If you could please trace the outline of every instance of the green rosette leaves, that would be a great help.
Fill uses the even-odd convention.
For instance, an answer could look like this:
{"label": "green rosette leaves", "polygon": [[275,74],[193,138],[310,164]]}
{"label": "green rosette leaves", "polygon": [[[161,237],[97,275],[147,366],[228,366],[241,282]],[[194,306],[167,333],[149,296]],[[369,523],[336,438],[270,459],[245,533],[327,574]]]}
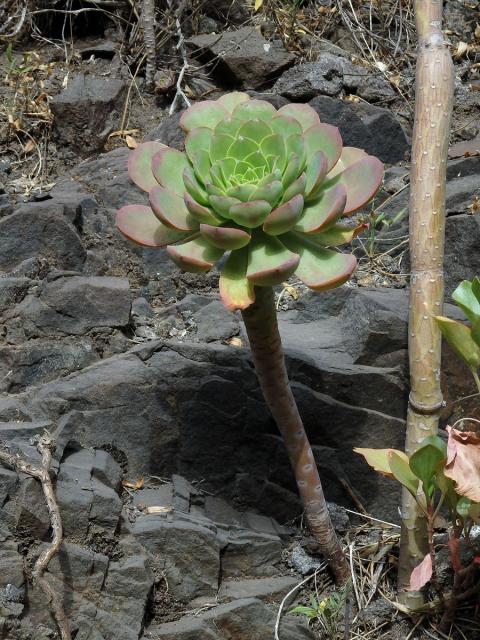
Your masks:
{"label": "green rosette leaves", "polygon": [[315,110],[304,104],[289,104],[277,110],[268,102],[250,98],[246,93],[232,92],[218,99],[198,102],[181,114],[180,126],[185,133],[185,153],[156,142],[147,142],[134,149],[129,160],[129,175],[142,190],[148,192],[150,205],[127,205],[117,213],[117,228],[130,240],[148,247],[166,246],[170,257],[181,269],[199,273],[209,271],[226,252],[221,268],[220,289],[222,301],[228,309],[244,309],[254,302],[254,287],[278,285],[294,273],[309,287],[320,290],[337,286],[349,278],[357,263],[353,256],[335,248],[350,242],[364,228],[342,224],[344,217],[362,207],[376,194],[383,177],[383,164],[360,149],[344,148],[338,128],[321,122]]}

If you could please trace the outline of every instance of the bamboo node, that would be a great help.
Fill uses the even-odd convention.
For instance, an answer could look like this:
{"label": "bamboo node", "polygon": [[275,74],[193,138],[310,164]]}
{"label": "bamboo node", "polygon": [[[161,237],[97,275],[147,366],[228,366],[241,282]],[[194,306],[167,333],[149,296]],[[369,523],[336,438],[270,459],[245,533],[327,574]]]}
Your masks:
{"label": "bamboo node", "polygon": [[424,415],[432,415],[438,413],[442,408],[446,406],[446,402],[442,399],[436,403],[432,404],[422,403],[415,400],[412,392],[410,392],[409,397],[409,405],[412,410],[419,414]]}

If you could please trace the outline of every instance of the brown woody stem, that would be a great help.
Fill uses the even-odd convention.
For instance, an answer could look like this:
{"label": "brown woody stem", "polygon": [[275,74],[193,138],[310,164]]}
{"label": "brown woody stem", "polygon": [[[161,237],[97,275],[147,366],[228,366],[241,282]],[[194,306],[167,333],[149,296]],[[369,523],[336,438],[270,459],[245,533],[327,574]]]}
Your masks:
{"label": "brown woody stem", "polygon": [[[418,52],[416,74],[415,120],[412,153],[410,211],[410,244],[411,266],[409,336],[409,356],[411,387],[407,420],[406,453],[412,455],[424,438],[437,432],[438,422],[443,400],[440,385],[441,347],[441,334],[433,317],[441,313],[443,301],[443,254],[444,250],[446,165],[453,97],[453,67],[451,57],[441,30],[443,0],[415,0],[415,10],[418,38]],[[402,530],[399,569],[399,597],[403,604],[415,609],[423,603],[423,594],[408,591],[411,571],[428,553],[428,538],[426,522],[413,497],[405,489],[402,499]]]}
{"label": "brown woody stem", "polygon": [[256,301],[242,312],[261,389],[282,436],[289,456],[311,530],[331,568],[339,585],[345,584],[350,574],[345,557],[332,525],[314,457],[289,383],[277,320],[273,291],[270,287],[255,287]]}
{"label": "brown woody stem", "polygon": [[5,444],[0,443],[0,461],[22,473],[26,474],[40,481],[44,494],[50,518],[53,535],[52,543],[36,560],[32,573],[32,578],[45,593],[49,601],[52,611],[60,632],[62,640],[71,640],[69,625],[60,596],[52,587],[44,575],[50,561],[58,552],[63,540],[63,530],[60,512],[55,496],[50,473],[50,469],[52,458],[52,453],[55,449],[55,442],[46,431],[37,441],[37,448],[42,457],[42,466],[36,466],[23,459],[18,455],[9,453]]}

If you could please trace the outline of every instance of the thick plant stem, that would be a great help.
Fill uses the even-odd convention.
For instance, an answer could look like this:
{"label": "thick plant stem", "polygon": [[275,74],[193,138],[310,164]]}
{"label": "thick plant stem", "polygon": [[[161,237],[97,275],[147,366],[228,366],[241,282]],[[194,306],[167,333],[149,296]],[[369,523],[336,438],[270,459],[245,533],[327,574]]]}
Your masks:
{"label": "thick plant stem", "polygon": [[[443,400],[440,385],[441,347],[441,335],[433,316],[441,313],[443,302],[443,264],[445,221],[445,195],[446,165],[453,98],[454,78],[452,60],[441,30],[443,0],[415,0],[415,9],[418,38],[418,50],[416,79],[415,121],[412,154],[410,210],[410,237],[411,271],[409,331],[409,356],[411,387],[407,420],[406,452],[411,455],[425,437],[436,433]],[[399,570],[399,597],[402,602],[412,608],[422,605],[422,594],[407,591],[412,570],[428,552],[428,537],[425,519],[410,494],[405,490],[402,499],[402,531]]]}
{"label": "thick plant stem", "polygon": [[256,371],[263,394],[281,433],[289,456],[311,530],[318,542],[321,549],[335,575],[336,582],[341,585],[346,582],[350,574],[345,557],[331,522],[316,464],[288,379],[278,326],[273,291],[270,287],[255,287],[256,301],[242,312],[253,356]]}

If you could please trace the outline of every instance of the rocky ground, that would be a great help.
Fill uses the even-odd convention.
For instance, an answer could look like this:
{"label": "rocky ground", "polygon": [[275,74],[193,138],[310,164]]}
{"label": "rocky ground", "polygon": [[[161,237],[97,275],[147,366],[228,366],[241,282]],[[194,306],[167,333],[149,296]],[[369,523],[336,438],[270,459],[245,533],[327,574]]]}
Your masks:
{"label": "rocky ground", "polygon": [[[72,23],[70,36],[55,23],[43,24],[1,56],[4,79],[0,127],[0,439],[14,451],[39,460],[30,439],[47,428],[56,438],[56,487],[67,539],[48,569],[49,580],[61,592],[75,640],[271,640],[281,599],[322,564],[302,526],[301,510],[281,440],[259,392],[240,316],[225,310],[217,299],[217,273],[201,277],[179,273],[162,252],[132,247],[114,230],[115,209],[142,197],[127,176],[128,145],[152,138],[180,148],[179,113],[169,116],[171,75],[182,63],[171,58],[175,29],[159,61],[156,94],[145,89],[140,51],[133,65],[116,19]],[[337,530],[355,547],[355,563],[384,563],[383,591],[393,584],[399,496],[393,484],[373,474],[352,450],[356,446],[402,446],[407,395],[408,214],[398,215],[408,204],[408,160],[412,120],[413,56],[411,14],[406,13],[396,61],[366,60],[344,13],[335,15],[333,1],[299,8],[292,24],[284,6],[272,2],[256,15],[248,4],[215,2],[201,10],[187,11],[182,20],[191,67],[185,79],[189,97],[215,96],[240,87],[279,106],[289,101],[310,102],[322,120],[339,126],[345,144],[361,147],[387,164],[385,184],[372,209],[361,213],[373,229],[355,248],[361,264],[353,280],[339,290],[316,296],[294,280],[277,290],[279,318],[293,389],[313,446]],[[480,19],[475,2],[446,2],[447,25],[456,57],[456,103],[447,183],[446,272],[447,298],[460,280],[480,273],[480,191],[479,52],[475,28]],[[58,637],[43,595],[26,580],[29,566],[50,538],[50,523],[38,483],[0,466],[0,637],[12,640],[44,640]],[[387,601],[375,597],[376,587],[352,625],[352,637],[404,639],[412,628]],[[467,373],[445,348],[443,379],[446,403],[442,424],[476,410],[474,401],[456,402],[473,391]],[[280,640],[322,639],[321,629],[285,612],[279,630]],[[365,512],[392,525],[377,525],[350,512]],[[380,202],[390,224],[375,224]],[[419,627],[409,638],[428,638]],[[167,28],[159,20],[161,44]],[[310,30],[315,15],[323,20]]]}

